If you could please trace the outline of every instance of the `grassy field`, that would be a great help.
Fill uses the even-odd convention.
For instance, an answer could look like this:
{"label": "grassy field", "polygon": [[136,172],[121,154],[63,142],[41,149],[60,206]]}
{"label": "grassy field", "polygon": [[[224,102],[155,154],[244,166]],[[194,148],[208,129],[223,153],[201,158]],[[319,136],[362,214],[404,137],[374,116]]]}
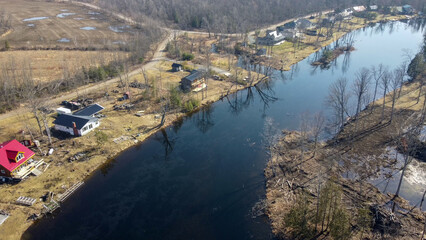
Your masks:
{"label": "grassy field", "polygon": [[37,81],[44,82],[63,78],[64,72],[68,71],[72,75],[81,70],[83,66],[87,68],[104,64],[107,64],[111,61],[118,59],[125,59],[129,54],[125,52],[101,51],[74,51],[52,50],[45,50],[41,51],[37,50],[29,50],[27,51],[10,51],[0,52],[0,72],[6,69],[10,70],[15,69],[18,76],[19,77],[22,73],[21,69],[27,69],[31,66],[32,75],[34,80]]}
{"label": "grassy field", "polygon": [[17,1],[0,0],[0,9],[11,15],[12,23],[12,31],[2,35],[0,38],[0,49],[4,48],[4,42],[8,41],[11,48],[27,48],[31,49],[60,47],[58,48],[78,48],[93,47],[102,48],[106,46],[113,49],[119,47],[121,43],[126,42],[132,36],[134,29],[127,25],[101,13],[90,11],[89,9],[65,3],[36,1],[15,0]]}

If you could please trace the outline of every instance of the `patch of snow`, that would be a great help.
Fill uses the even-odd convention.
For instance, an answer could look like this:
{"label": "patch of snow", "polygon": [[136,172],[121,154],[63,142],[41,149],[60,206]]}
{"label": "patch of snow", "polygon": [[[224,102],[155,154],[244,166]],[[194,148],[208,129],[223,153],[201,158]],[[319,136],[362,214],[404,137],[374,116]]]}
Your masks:
{"label": "patch of snow", "polygon": [[94,17],[90,17],[91,20],[95,20],[99,18]]}
{"label": "patch of snow", "polygon": [[123,41],[115,41],[111,43],[114,43],[112,44],[120,45],[124,45],[127,43]]}
{"label": "patch of snow", "polygon": [[70,40],[66,38],[62,38],[56,41],[59,41],[57,42],[65,43],[69,43],[70,41]]}
{"label": "patch of snow", "polygon": [[100,15],[100,13],[98,12],[89,11],[88,14],[91,15]]}
{"label": "patch of snow", "polygon": [[125,29],[129,29],[131,27],[127,25],[123,25],[125,26],[109,26],[109,29],[114,32],[119,33],[125,32],[124,31]]}
{"label": "patch of snow", "polygon": [[73,18],[76,20],[84,20],[84,18],[79,17],[77,18]]}
{"label": "patch of snow", "polygon": [[35,24],[27,24],[28,27],[35,27]]}
{"label": "patch of snow", "polygon": [[23,19],[24,22],[31,21],[35,21],[47,19],[50,17],[34,17],[32,18]]}
{"label": "patch of snow", "polygon": [[66,18],[64,17],[74,15],[77,13],[61,13],[59,14],[55,17],[62,18]]}
{"label": "patch of snow", "polygon": [[79,29],[84,30],[90,31],[91,30],[96,30],[96,27],[83,27]]}
{"label": "patch of snow", "polygon": [[69,9],[63,9],[59,11],[65,12],[69,11],[67,10]]}

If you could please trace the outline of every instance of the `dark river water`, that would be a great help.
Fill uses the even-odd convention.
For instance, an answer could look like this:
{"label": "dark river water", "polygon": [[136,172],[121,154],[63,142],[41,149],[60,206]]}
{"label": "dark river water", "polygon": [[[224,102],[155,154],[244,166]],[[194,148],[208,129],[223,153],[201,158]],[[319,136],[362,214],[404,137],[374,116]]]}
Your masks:
{"label": "dark river water", "polygon": [[[342,75],[352,79],[355,72],[361,68],[381,63],[392,68],[404,61],[404,51],[418,52],[424,31],[417,25],[397,22],[387,24],[371,26],[354,32],[356,50],[347,56],[340,56],[329,69],[315,69],[309,64],[314,55],[294,66],[291,72],[274,72],[272,81],[261,97],[256,89],[240,91],[226,99],[187,117],[175,125],[157,133],[141,144],[127,150],[90,177],[84,186],[64,203],[60,212],[33,225],[24,235],[24,239],[203,239],[274,239],[267,218],[263,217],[252,218],[251,210],[255,203],[265,198],[265,182],[263,174],[268,158],[264,145],[265,122],[273,121],[277,129],[297,129],[300,114],[307,111],[314,113],[322,110],[327,113],[324,102],[330,83]],[[261,99],[276,96],[276,101],[265,102]]]}

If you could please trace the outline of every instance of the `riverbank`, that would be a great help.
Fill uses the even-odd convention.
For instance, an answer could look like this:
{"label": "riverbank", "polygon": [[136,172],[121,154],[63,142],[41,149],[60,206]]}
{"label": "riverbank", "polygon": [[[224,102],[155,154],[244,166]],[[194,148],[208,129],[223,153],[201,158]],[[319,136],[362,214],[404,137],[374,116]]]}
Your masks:
{"label": "riverbank", "polygon": [[[319,51],[323,48],[344,37],[349,33],[367,26],[370,24],[407,19],[407,16],[403,15],[390,15],[378,14],[376,19],[367,21],[363,18],[353,17],[347,20],[343,20],[341,24],[337,24],[329,31],[333,32],[331,37],[321,36],[311,36],[304,33],[304,37],[295,39],[291,41],[287,41],[279,45],[270,47],[269,54],[268,56],[256,57],[256,63],[259,64],[272,67],[281,70],[286,71],[290,70],[291,66],[311,55],[311,54]],[[323,18],[317,17],[311,21],[318,23],[324,19],[325,15],[321,16]],[[317,34],[321,34],[326,32],[326,28],[321,28]],[[348,41],[350,41],[350,37],[348,37]]]}
{"label": "riverbank", "polygon": [[[420,239],[425,221],[425,215],[419,209],[417,201],[410,203],[401,197],[394,199],[394,195],[390,193],[385,194],[380,191],[373,180],[387,172],[398,173],[401,167],[400,162],[388,154],[389,148],[397,147],[398,140],[401,136],[401,131],[412,125],[419,116],[423,106],[424,96],[417,102],[419,83],[409,83],[403,86],[401,94],[396,103],[394,120],[388,122],[391,112],[391,98],[387,97],[385,108],[385,119],[381,122],[381,104],[383,100],[378,100],[361,113],[357,119],[348,122],[344,128],[331,140],[326,143],[321,143],[316,150],[312,141],[304,142],[305,136],[299,132],[292,132],[284,131],[282,136],[276,145],[271,150],[272,156],[265,170],[268,208],[266,212],[271,220],[274,233],[280,238],[290,237],[294,230],[287,227],[284,218],[299,202],[304,192],[309,196],[309,216],[315,217],[317,199],[327,181],[331,179],[335,182],[342,193],[340,200],[351,224],[351,239],[358,239],[363,236],[368,238],[383,237],[389,239]],[[319,230],[314,234],[322,235],[329,239],[330,230],[327,222],[327,229]],[[397,203],[396,212],[391,214],[393,199]],[[302,146],[306,149],[302,156],[301,150]],[[366,224],[362,224],[358,219],[364,219]],[[363,213],[358,209],[368,209]]]}

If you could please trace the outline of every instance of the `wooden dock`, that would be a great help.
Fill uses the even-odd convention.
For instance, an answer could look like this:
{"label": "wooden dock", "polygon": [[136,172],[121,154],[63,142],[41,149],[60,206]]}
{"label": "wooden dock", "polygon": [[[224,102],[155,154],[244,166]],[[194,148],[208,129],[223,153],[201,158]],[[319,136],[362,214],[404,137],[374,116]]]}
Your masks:
{"label": "wooden dock", "polygon": [[62,194],[58,197],[58,202],[63,202],[68,198],[77,190],[85,183],[83,182],[77,182],[77,183],[73,185],[73,186],[68,189]]}
{"label": "wooden dock", "polygon": [[52,199],[49,203],[45,205],[44,203],[43,205],[44,209],[45,210],[41,212],[44,214],[51,213],[53,212],[60,207],[60,204]]}
{"label": "wooden dock", "polygon": [[32,206],[36,201],[36,199],[28,197],[20,196],[16,201],[16,203],[21,205],[28,206]]}

